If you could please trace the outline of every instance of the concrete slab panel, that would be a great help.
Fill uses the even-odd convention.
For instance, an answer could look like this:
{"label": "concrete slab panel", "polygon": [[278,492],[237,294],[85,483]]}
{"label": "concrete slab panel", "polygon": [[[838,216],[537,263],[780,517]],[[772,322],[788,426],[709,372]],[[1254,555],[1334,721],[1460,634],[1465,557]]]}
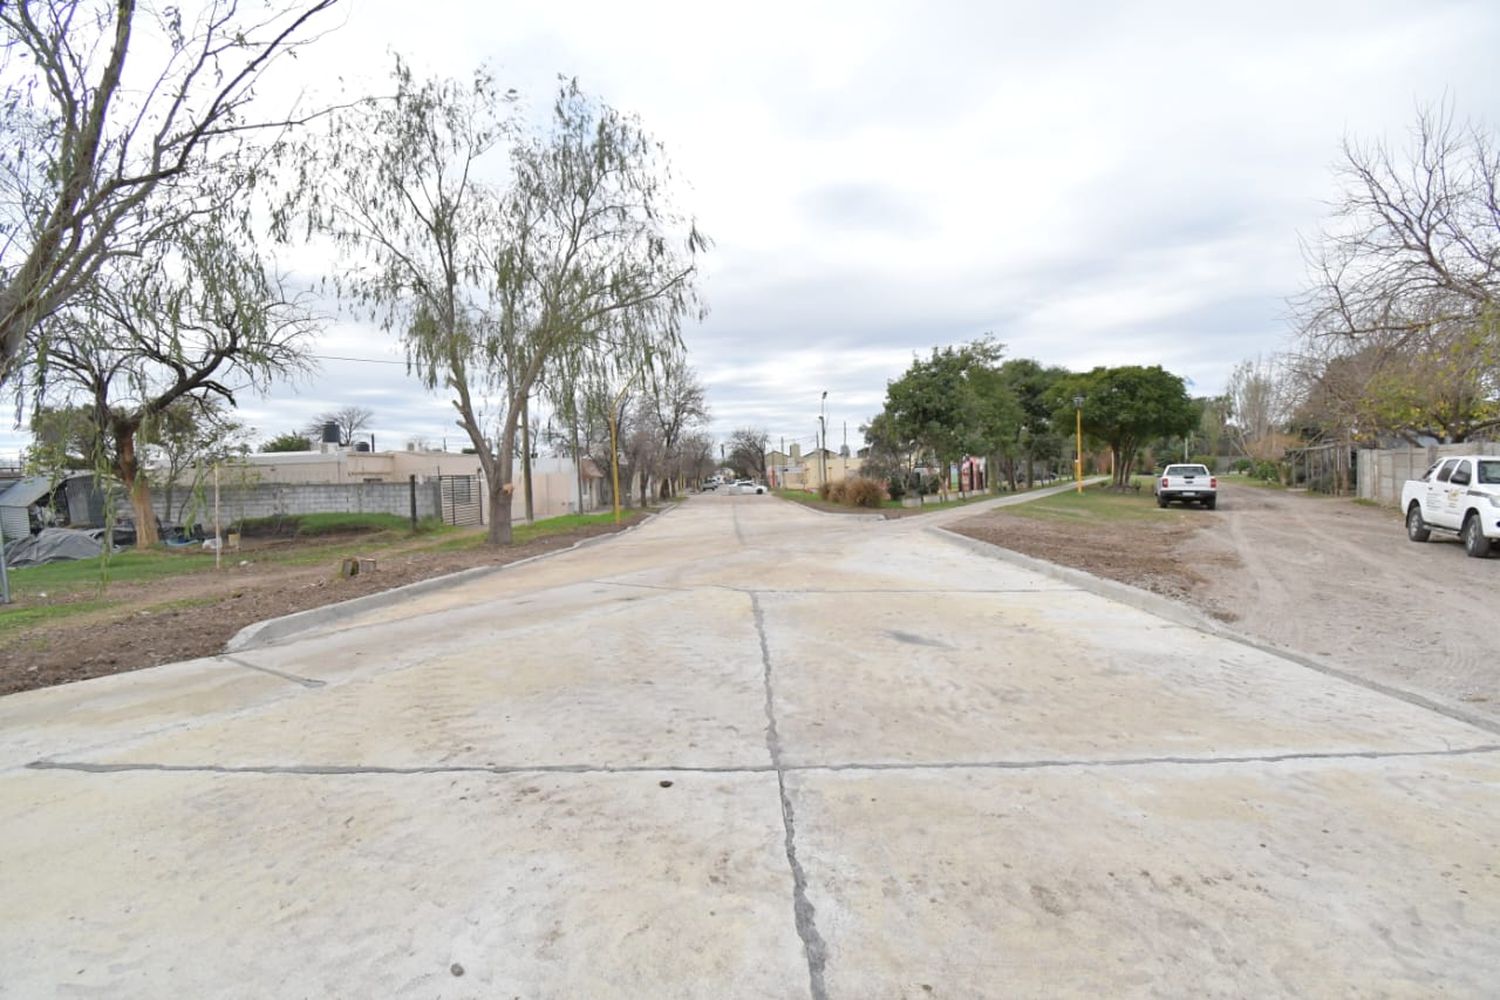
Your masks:
{"label": "concrete slab panel", "polygon": [[[402,669],[382,671],[371,661],[367,673],[274,705],[70,759],[87,761],[239,766],[284,765],[411,767],[454,766],[764,767],[767,763],[762,665],[748,596],[708,590],[700,593],[638,592],[628,600],[493,636],[482,630],[466,633],[469,643]],[[689,621],[707,624],[712,630],[683,628]]]}
{"label": "concrete slab panel", "polygon": [[0,774],[0,826],[7,834],[0,860],[0,996],[92,995],[125,998],[233,996],[700,997],[706,984],[721,984],[738,996],[777,998],[806,995],[807,971],[794,925],[774,775],[367,775],[141,774],[101,776],[52,771]]}
{"label": "concrete slab panel", "polygon": [[163,731],[221,713],[292,697],[300,688],[284,679],[218,659],[192,660],[0,698],[0,771],[20,766],[47,755],[73,753],[150,733]]}
{"label": "concrete slab panel", "polygon": [[1494,735],[1220,637],[1177,626],[1132,608],[1078,591],[1035,593],[900,595],[862,594],[856,602],[837,595],[760,595],[775,680],[776,706],[787,762],[796,765],[848,762],[977,762],[1047,758],[1083,760],[1189,755],[1243,755],[1360,750],[1437,750],[1494,743]]}
{"label": "concrete slab panel", "polygon": [[1204,766],[1065,767],[1020,771],[802,772],[788,775],[808,893],[829,955],[825,971],[829,997],[942,998],[1073,996],[1308,997],[1312,996],[1491,997],[1500,978],[1500,826],[1495,821],[1500,755],[1482,757]]}

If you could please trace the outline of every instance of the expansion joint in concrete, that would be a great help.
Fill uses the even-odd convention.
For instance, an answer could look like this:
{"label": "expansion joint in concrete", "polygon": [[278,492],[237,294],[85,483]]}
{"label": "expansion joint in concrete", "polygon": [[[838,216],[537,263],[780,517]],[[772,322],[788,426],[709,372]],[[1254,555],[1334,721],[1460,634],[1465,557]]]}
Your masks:
{"label": "expansion joint in concrete", "polygon": [[320,688],[326,686],[326,682],[293,674],[268,667],[252,663],[233,655],[227,654],[220,654],[214,658],[248,669],[278,677],[310,689]]}
{"label": "expansion joint in concrete", "polygon": [[785,851],[793,883],[793,910],[796,929],[803,946],[809,972],[810,994],[814,1000],[826,1000],[825,968],[827,959],[826,945],[816,927],[815,908],[808,897],[806,874],[797,855],[794,808],[786,786],[785,771],[775,711],[772,664],[763,610],[758,593],[750,592],[752,610],[762,658],[765,702],[767,751],[776,775],[783,822]]}

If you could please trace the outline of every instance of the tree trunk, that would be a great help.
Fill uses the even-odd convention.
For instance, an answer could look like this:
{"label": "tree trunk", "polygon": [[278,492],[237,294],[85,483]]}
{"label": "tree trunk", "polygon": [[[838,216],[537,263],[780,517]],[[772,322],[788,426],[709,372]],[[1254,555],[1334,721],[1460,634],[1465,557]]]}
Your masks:
{"label": "tree trunk", "polygon": [[490,481],[490,521],[487,543],[492,546],[510,545],[512,538],[511,512],[513,501],[513,489],[514,453],[517,424],[515,407],[512,407],[511,419],[506,423],[499,449],[487,474]]}
{"label": "tree trunk", "polygon": [[509,545],[512,541],[512,514],[513,496],[508,483],[490,481],[489,515],[490,521],[488,527],[487,544],[496,547]]}
{"label": "tree trunk", "polygon": [[151,499],[149,482],[140,468],[135,451],[135,426],[121,425],[116,427],[115,434],[118,473],[129,495],[134,516],[136,535],[136,548],[140,550],[149,549],[160,541],[156,518]]}

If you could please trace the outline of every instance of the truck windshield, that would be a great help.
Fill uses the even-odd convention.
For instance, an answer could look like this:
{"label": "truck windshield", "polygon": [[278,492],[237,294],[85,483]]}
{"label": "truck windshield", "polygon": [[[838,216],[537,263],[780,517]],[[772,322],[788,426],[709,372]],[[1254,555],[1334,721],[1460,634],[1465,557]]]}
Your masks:
{"label": "truck windshield", "polygon": [[1492,484],[1500,485],[1500,459],[1492,460],[1481,460],[1477,462],[1478,468],[1477,483]]}

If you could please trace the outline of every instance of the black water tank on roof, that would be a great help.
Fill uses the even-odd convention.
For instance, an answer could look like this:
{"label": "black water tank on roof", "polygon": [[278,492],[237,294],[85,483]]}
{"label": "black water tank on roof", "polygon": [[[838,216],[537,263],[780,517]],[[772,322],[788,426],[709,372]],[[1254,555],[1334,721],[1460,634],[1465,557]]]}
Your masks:
{"label": "black water tank on roof", "polygon": [[336,445],[341,443],[341,436],[339,424],[331,421],[323,423],[321,438],[321,442]]}

